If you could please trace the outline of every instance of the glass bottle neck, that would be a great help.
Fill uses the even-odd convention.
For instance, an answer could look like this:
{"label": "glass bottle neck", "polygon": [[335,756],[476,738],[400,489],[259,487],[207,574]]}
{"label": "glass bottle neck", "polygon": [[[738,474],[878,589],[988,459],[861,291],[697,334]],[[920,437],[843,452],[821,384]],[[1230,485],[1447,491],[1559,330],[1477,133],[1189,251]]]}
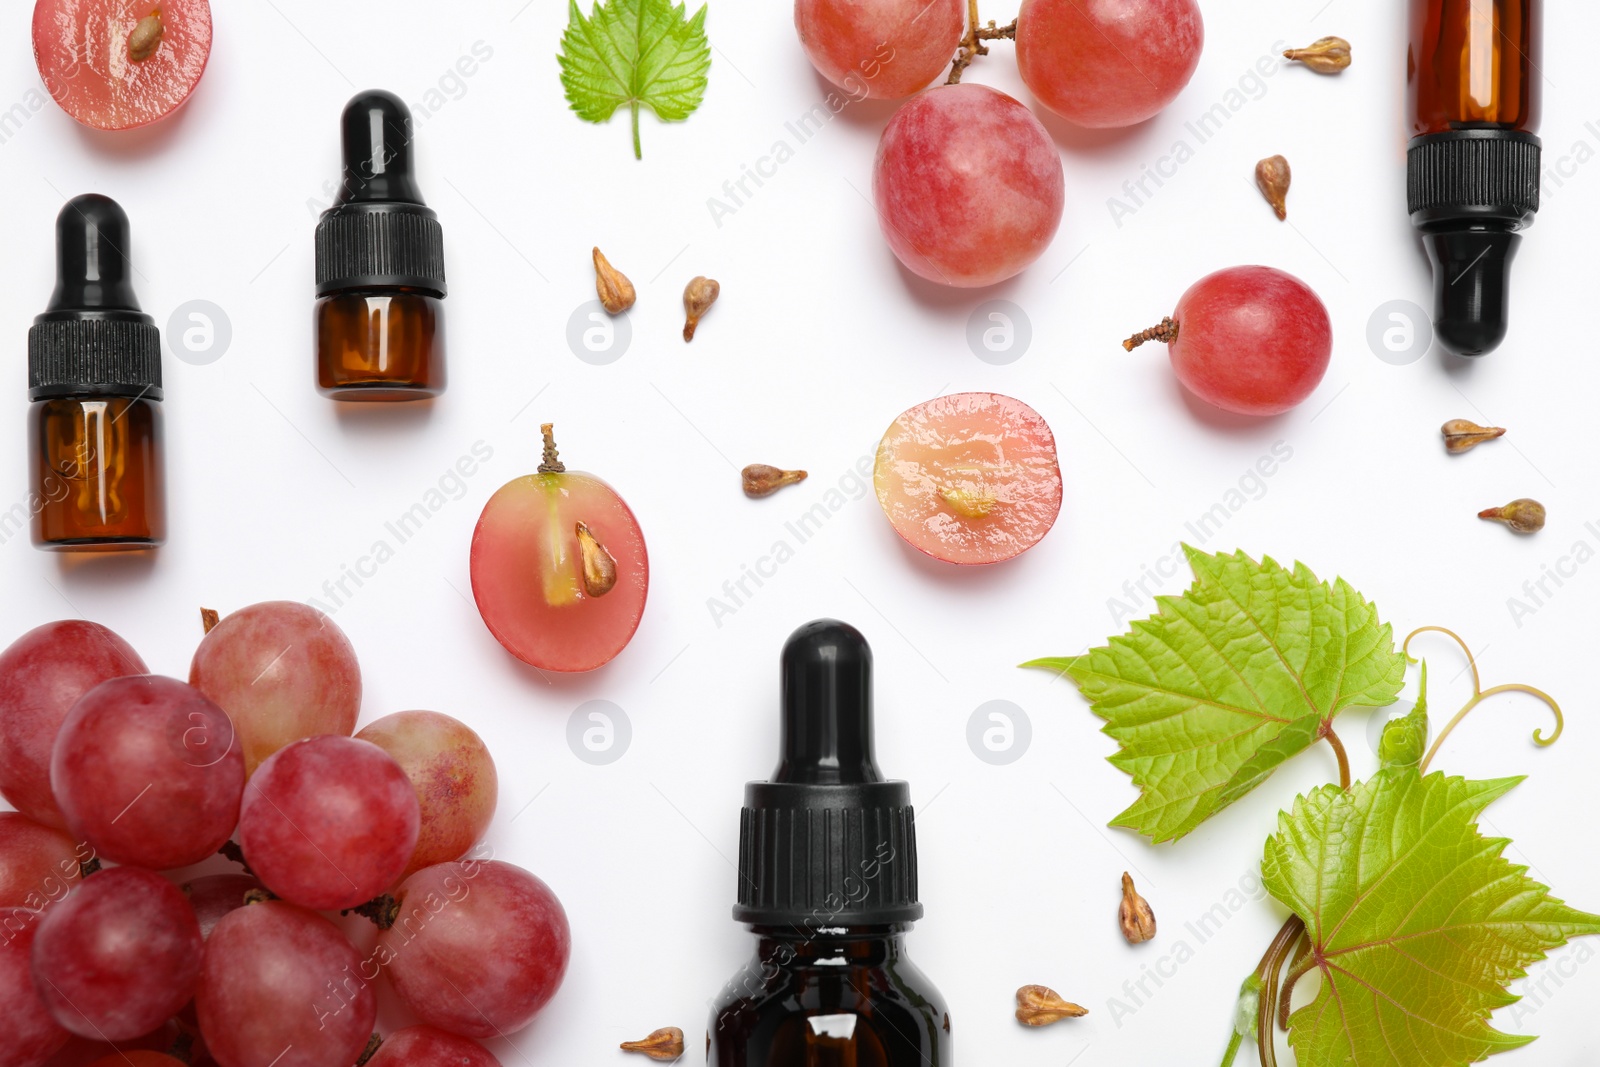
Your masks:
{"label": "glass bottle neck", "polygon": [[819,926],[814,929],[755,926],[750,928],[758,940],[758,955],[763,961],[799,965],[829,963],[848,966],[874,966],[905,957],[905,934],[910,928],[909,924],[839,927]]}

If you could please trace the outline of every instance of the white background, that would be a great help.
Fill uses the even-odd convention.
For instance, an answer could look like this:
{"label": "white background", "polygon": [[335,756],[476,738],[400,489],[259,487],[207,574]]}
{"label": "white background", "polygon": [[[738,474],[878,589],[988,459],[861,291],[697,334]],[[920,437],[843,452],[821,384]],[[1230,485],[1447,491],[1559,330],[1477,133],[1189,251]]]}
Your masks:
{"label": "white background", "polygon": [[[1587,564],[1520,621],[1507,602],[1582,541],[1599,548],[1592,326],[1596,183],[1597,18],[1581,5],[1551,5],[1546,66],[1546,160],[1568,157],[1516,265],[1512,332],[1502,351],[1469,366],[1434,353],[1403,367],[1379,360],[1365,339],[1369,317],[1391,299],[1429,303],[1429,275],[1404,213],[1404,29],[1399,12],[1350,0],[1208,0],[1206,52],[1194,81],[1163,116],[1130,132],[1085,135],[1047,118],[1067,169],[1067,214],[1054,245],[1030,271],[990,292],[941,291],[900,271],[879,235],[868,198],[873,148],[893,105],[854,104],[803,145],[784,127],[827,96],[799,47],[786,4],[712,0],[713,70],[704,108],[682,126],[645,121],[643,163],[633,161],[625,119],[594,127],[567,113],[554,58],[567,13],[557,0],[219,3],[211,69],[186,110],[149,132],[109,136],[82,131],[46,100],[0,147],[8,253],[0,262],[0,335],[9,338],[11,403],[0,407],[2,505],[25,498],[25,331],[51,291],[53,217],[68,195],[113,194],[132,215],[140,297],[162,326],[185,301],[212,300],[231,320],[232,347],[214,364],[166,360],[172,538],[153,560],[54,558],[16,537],[0,546],[0,637],[61,616],[97,619],[128,637],[156,671],[185,676],[201,607],[316,597],[360,558],[480,440],[495,456],[335,614],[364,663],[364,721],[414,706],[458,715],[489,741],[503,778],[493,848],[549,881],[570,911],[576,950],[565,988],[533,1027],[494,1048],[506,1064],[611,1063],[616,1042],[671,1023],[687,1030],[696,1063],[708,1000],[747,957],[749,937],[730,920],[741,787],[775,763],[777,650],[796,624],[830,614],[860,625],[877,651],[881,764],[914,784],[927,915],[910,940],[915,957],[950,999],[963,1064],[1213,1063],[1227,1040],[1235,989],[1284,917],[1272,901],[1249,902],[1203,945],[1186,928],[1254,873],[1277,808],[1335,773],[1326,747],[1304,755],[1254,795],[1172,848],[1103,828],[1136,795],[1073,688],[1013,665],[1039,655],[1073,653],[1123,628],[1107,607],[1280,441],[1293,455],[1204,547],[1272,554],[1354,582],[1402,633],[1431,622],[1457,627],[1480,653],[1487,684],[1523,679],[1567,701],[1568,735],[1548,751],[1528,740],[1547,713],[1519,696],[1483,708],[1436,765],[1469,776],[1532,775],[1488,816],[1517,859],[1576,905],[1600,909],[1600,869],[1587,823],[1600,800],[1592,650],[1600,565]],[[315,395],[310,346],[313,217],[337,171],[337,114],[353,91],[387,86],[418,106],[420,182],[446,226],[451,389],[434,406],[355,409]],[[1040,546],[1009,565],[960,572],[907,551],[862,490],[719,626],[707,603],[843,480],[906,406],[956,390],[1001,390],[1034,405],[1056,430],[1068,492],[1060,523]],[[652,549],[653,588],[637,638],[608,668],[556,681],[520,666],[492,640],[469,599],[468,544],[481,505],[499,484],[534,467],[541,420],[555,420],[568,464],[608,478],[636,510]],[[1124,355],[1119,339],[1158,320],[1202,273],[1247,261],[1270,263],[1307,279],[1331,308],[1337,348],[1326,382],[1300,410],[1266,422],[1233,422],[1186,402],[1156,347]],[[1590,1064],[1600,969],[1574,948],[1523,1017],[1499,1013],[1501,1028],[1546,1035],[1506,1063]],[[580,362],[566,342],[568,317],[593,295],[588,249],[598,243],[640,287],[629,350],[607,367]],[[1355,43],[1355,66],[1335,80],[1290,67],[1251,83],[1223,131],[1201,146],[1185,130],[1275,50],[1332,32]],[[967,745],[968,718],[989,700],[1014,701],[1032,721],[1032,748],[1009,767],[984,764]],[[592,698],[625,708],[633,743],[620,761],[593,767],[568,748],[568,717]],[[980,362],[965,338],[973,309],[998,297],[1031,320],[1032,346],[1010,366]],[[1032,1033],[1011,1021],[1013,989],[1036,981],[1092,1008],[1088,1018]],[[23,11],[14,9],[0,59],[0,105],[39,103]],[[1155,943],[1132,951],[1116,931],[1117,878],[1134,868],[1163,925]],[[1195,156],[1119,226],[1106,203],[1183,138]],[[794,156],[719,226],[707,203],[783,140]],[[761,503],[738,494],[736,469],[755,460],[809,468],[811,481]],[[1255,160],[1281,151],[1294,165],[1289,225],[1275,220],[1250,183]],[[681,287],[696,273],[719,278],[724,294],[691,347],[679,340]],[[1550,506],[1549,529],[1521,540],[1473,512],[1527,494]],[[1511,427],[1511,437],[1452,460],[1436,427],[1458,415]],[[1432,644],[1436,709],[1454,710],[1469,694],[1456,652]],[[1007,44],[967,75],[1027,99]],[[1136,1004],[1124,990],[1184,942],[1194,955]],[[1366,712],[1340,721],[1359,776],[1373,768]],[[480,40],[493,54],[466,79],[451,73]]]}

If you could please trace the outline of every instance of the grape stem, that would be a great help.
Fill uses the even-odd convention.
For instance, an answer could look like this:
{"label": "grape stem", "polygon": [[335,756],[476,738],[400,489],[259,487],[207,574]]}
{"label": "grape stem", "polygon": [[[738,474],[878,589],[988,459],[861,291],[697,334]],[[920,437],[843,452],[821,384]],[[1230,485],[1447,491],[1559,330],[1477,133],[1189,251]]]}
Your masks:
{"label": "grape stem", "polygon": [[365,903],[341,912],[342,915],[355,914],[368,919],[381,930],[387,930],[393,927],[399,912],[399,903],[393,895],[383,894]]}
{"label": "grape stem", "polygon": [[540,474],[564,473],[566,468],[559,458],[554,436],[552,423],[545,423],[540,426],[543,439],[542,461],[538,469]]}
{"label": "grape stem", "polygon": [[375,1032],[371,1035],[364,1050],[356,1062],[355,1067],[363,1067],[377,1052],[383,1042],[382,1036]]}
{"label": "grape stem", "polygon": [[254,874],[247,861],[240,845],[234,841],[230,840],[225,842],[218,850],[218,854],[239,865],[249,874]]}
{"label": "grape stem", "polygon": [[1158,341],[1169,344],[1173,343],[1177,338],[1179,331],[1179,324],[1170,317],[1166,317],[1158,325],[1139,332],[1122,342],[1124,349],[1129,352],[1149,341]]}
{"label": "grape stem", "polygon": [[968,31],[959,48],[947,81],[949,85],[959,84],[966,68],[980,55],[986,55],[990,52],[984,41],[1004,39],[1016,40],[1017,20],[1004,27],[998,27],[992,19],[985,25],[981,24],[978,9],[978,0],[968,0]]}

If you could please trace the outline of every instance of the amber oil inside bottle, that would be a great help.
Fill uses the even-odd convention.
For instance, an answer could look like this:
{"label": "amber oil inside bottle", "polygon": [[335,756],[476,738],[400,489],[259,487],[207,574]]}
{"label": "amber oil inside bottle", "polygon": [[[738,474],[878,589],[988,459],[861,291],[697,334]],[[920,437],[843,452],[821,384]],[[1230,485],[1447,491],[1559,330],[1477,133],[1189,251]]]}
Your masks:
{"label": "amber oil inside bottle", "polygon": [[317,345],[318,389],[322,395],[348,401],[385,401],[430,398],[444,393],[446,382],[442,300],[419,290],[388,289],[342,292],[319,299],[314,307]]}
{"label": "amber oil inside bottle", "polygon": [[1540,121],[1542,62],[1541,3],[1537,0],[1411,0],[1411,49],[1408,59],[1408,90],[1413,136],[1458,129],[1483,128],[1536,132]]}
{"label": "amber oil inside bottle", "polygon": [[110,396],[94,398],[60,398],[36,402],[31,408],[28,425],[34,544],[47,550],[116,551],[158,547],[166,538],[162,418],[159,404],[143,399]]}

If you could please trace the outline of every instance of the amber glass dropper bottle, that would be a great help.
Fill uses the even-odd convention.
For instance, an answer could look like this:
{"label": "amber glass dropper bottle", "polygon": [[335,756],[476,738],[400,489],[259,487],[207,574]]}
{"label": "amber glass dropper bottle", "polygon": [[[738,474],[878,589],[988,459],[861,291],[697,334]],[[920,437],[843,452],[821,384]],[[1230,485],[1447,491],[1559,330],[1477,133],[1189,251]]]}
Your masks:
{"label": "amber glass dropper bottle", "polygon": [[162,544],[166,536],[160,335],[151,317],[141,312],[130,281],[129,218],[114,200],[91,193],[69,201],[56,220],[57,279],[48,309],[36,318],[29,335],[30,417],[28,422],[33,542],[43,549],[69,551],[145,550]]}
{"label": "amber glass dropper bottle", "polygon": [[944,999],[906,955],[905,933],[923,913],[918,894],[914,816],[906,782],[884,780],[873,754],[871,651],[858,630],[834,620],[818,620],[796,630],[784,648],[782,660],[782,757],[771,781],[748,784],[742,822],[736,919],[749,925],[758,942],[753,957],[727,985],[713,1007],[707,1042],[709,1067],[953,1067],[950,1020]]}
{"label": "amber glass dropper bottle", "polygon": [[1435,273],[1435,332],[1445,348],[1463,357],[1483,355],[1497,347],[1507,334],[1509,270],[1520,240],[1519,231],[1531,225],[1539,206],[1541,144],[1536,134],[1541,113],[1542,0],[1410,0],[1410,50],[1408,60],[1408,95],[1412,137],[1409,150],[1408,197],[1412,223],[1421,233]]}
{"label": "amber glass dropper bottle", "polygon": [[446,389],[446,370],[442,301],[446,294],[442,229],[434,212],[425,205],[412,170],[413,124],[408,107],[394,94],[375,89],[355,96],[342,115],[343,180],[336,204],[322,215],[316,231],[317,301],[315,311],[317,386],[322,395],[345,401],[402,401],[434,398]]}

